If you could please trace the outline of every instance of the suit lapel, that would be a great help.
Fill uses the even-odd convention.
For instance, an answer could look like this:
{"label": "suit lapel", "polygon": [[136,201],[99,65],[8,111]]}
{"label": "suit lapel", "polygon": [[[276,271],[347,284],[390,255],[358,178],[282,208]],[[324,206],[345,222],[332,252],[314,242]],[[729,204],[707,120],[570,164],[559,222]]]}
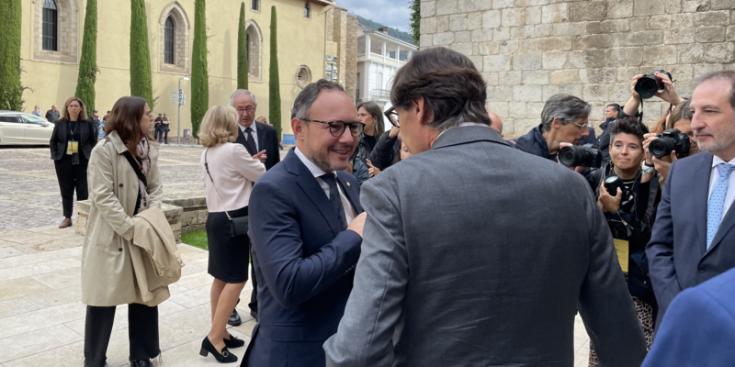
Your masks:
{"label": "suit lapel", "polygon": [[317,207],[335,235],[341,232],[337,219],[336,214],[328,198],[316,179],[298,157],[292,149],[284,161],[289,168],[289,171],[297,175],[296,182],[313,203]]}
{"label": "suit lapel", "polygon": [[356,189],[340,175],[344,172],[339,172],[337,176],[340,184],[344,193],[346,194],[348,199],[352,205],[353,209],[354,209],[356,214],[360,214],[364,211],[361,205],[359,200],[359,196],[356,192]]}
{"label": "suit lapel", "polygon": [[258,147],[259,151],[265,150],[265,135],[266,131],[265,130],[264,125],[257,122],[253,122],[255,123],[257,127],[257,131]]}
{"label": "suit lapel", "polygon": [[710,247],[705,256],[713,251],[724,238],[728,233],[731,230],[735,227],[735,205],[731,205],[731,206],[721,223]]}
{"label": "suit lapel", "polygon": [[712,155],[702,164],[698,166],[693,177],[696,177],[695,185],[693,195],[694,204],[695,209],[694,218],[699,218],[696,221],[698,236],[697,246],[699,246],[702,254],[704,255],[707,251],[706,236],[707,238],[707,210],[709,186],[712,160]]}

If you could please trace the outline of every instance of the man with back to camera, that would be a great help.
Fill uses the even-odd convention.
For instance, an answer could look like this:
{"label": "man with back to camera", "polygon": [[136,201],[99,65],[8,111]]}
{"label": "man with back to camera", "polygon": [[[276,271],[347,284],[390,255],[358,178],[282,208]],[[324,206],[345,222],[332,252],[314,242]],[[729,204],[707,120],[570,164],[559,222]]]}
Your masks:
{"label": "man with back to camera", "polygon": [[46,112],[45,117],[47,121],[54,123],[58,120],[60,119],[60,111],[58,110],[56,105],[52,105],[51,109]]}
{"label": "man with back to camera", "polygon": [[[275,165],[280,162],[280,152],[277,132],[274,127],[254,121],[257,107],[257,99],[249,90],[239,89],[232,94],[230,100],[230,105],[236,109],[238,113],[238,136],[236,143],[242,144],[251,155],[265,164],[266,170],[270,169]],[[258,316],[257,295],[257,283],[253,269],[250,277],[253,288],[251,295],[251,299],[248,305],[251,316],[257,320]],[[237,326],[242,323],[241,317],[235,308],[228,322],[229,325]]]}
{"label": "man with back to camera", "polygon": [[638,367],[645,356],[645,341],[615,253],[609,229],[585,179],[560,165],[511,148],[492,127],[485,109],[486,83],[467,56],[445,48],[431,48],[418,52],[396,73],[390,100],[399,116],[402,140],[415,155],[363,184],[361,202],[368,214],[354,286],[337,333],[324,344],[328,366],[373,367],[404,366],[490,366],[569,367],[574,364],[573,333],[575,314],[579,310],[604,367]]}
{"label": "man with back to camera", "polygon": [[564,143],[579,145],[581,141],[589,135],[588,122],[591,106],[580,98],[563,94],[552,95],[546,102],[541,115],[542,123],[534,128],[527,134],[511,141],[517,149],[540,157],[556,161],[558,153]]}
{"label": "man with back to camera", "polygon": [[360,189],[355,177],[344,171],[358,143],[360,129],[354,104],[340,85],[330,81],[320,80],[305,87],[296,98],[291,115],[296,145],[282,162],[264,174],[255,184],[250,203],[250,229],[252,245],[252,261],[259,283],[259,319],[241,366],[269,366],[312,367],[326,365],[322,345],[327,338],[335,333],[353,284],[354,267],[359,257],[365,218],[359,199]]}
{"label": "man with back to camera", "polygon": [[647,247],[647,253],[653,286],[660,309],[657,322],[659,324],[673,299],[683,290],[700,284],[735,267],[735,212],[732,208],[735,197],[735,176],[732,172],[735,168],[735,71],[720,71],[704,75],[693,92],[690,107],[693,112],[692,125],[701,153],[677,160],[670,166],[651,239]]}

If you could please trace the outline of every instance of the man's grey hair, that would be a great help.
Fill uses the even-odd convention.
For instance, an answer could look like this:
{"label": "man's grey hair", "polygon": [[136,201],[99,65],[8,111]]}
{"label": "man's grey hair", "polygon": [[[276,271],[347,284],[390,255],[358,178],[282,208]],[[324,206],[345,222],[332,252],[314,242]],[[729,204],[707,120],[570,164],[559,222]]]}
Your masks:
{"label": "man's grey hair", "polygon": [[308,113],[310,108],[317,98],[319,93],[323,90],[339,90],[344,92],[344,88],[337,83],[323,79],[321,79],[316,82],[308,85],[299,93],[295,100],[291,113],[291,119],[297,118],[300,119],[304,119],[308,118]]}
{"label": "man's grey hair", "polygon": [[589,117],[591,110],[591,105],[577,97],[571,95],[561,94],[552,95],[547,101],[542,111],[541,119],[542,117],[541,131],[544,132],[550,131],[552,122],[555,118],[563,125],[567,125],[577,119]]}
{"label": "man's grey hair", "polygon": [[234,98],[238,96],[238,95],[245,94],[249,95],[252,99],[255,106],[257,106],[257,100],[254,94],[247,90],[243,89],[238,89],[231,95],[230,100],[230,106],[234,106]]}
{"label": "man's grey hair", "polygon": [[731,70],[725,70],[721,71],[718,71],[706,74],[700,77],[697,82],[697,86],[707,81],[718,80],[724,80],[730,82],[731,86],[730,94],[728,99],[732,107],[735,109],[735,71]]}

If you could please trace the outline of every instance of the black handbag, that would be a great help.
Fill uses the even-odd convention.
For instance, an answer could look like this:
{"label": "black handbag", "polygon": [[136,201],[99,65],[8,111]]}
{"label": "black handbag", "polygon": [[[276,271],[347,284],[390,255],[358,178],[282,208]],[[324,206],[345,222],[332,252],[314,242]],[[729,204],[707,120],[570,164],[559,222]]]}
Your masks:
{"label": "black handbag", "polygon": [[[229,221],[229,225],[230,233],[231,237],[237,237],[249,234],[248,233],[249,228],[248,219],[249,219],[247,215],[239,217],[231,217],[225,207],[225,213]],[[207,149],[205,152],[205,168],[216,194],[219,201],[222,204],[219,194],[209,170],[207,160]]]}

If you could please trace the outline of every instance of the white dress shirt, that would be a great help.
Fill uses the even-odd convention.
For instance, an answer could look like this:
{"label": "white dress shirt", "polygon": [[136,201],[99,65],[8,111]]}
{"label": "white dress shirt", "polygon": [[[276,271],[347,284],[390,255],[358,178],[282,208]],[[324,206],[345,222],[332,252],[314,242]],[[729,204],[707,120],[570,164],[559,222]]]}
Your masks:
{"label": "white dress shirt", "polygon": [[[295,148],[295,152],[298,157],[316,179],[319,184],[324,191],[328,199],[330,198],[330,189],[328,184],[319,177],[327,173],[312,162],[297,148]],[[343,191],[341,185],[337,182],[337,187],[339,191],[343,207],[345,212],[346,222],[349,224],[356,216],[355,210]],[[336,171],[331,173],[335,175],[335,179],[339,182],[339,181],[336,177]]]}
{"label": "white dress shirt", "polygon": [[[256,149],[256,153],[260,152],[260,151],[257,132],[257,125],[256,121],[253,121],[250,127],[252,130],[251,134],[253,135],[253,138],[255,142]],[[247,141],[247,136],[246,129],[245,127],[239,124],[238,125],[244,136]]]}
{"label": "white dress shirt", "polygon": [[[735,200],[735,171],[730,173],[727,192],[725,197],[722,215],[723,220],[725,216]],[[711,170],[710,183],[709,189],[708,200],[712,193],[720,177],[719,171],[716,166],[720,164],[726,163],[731,165],[735,165],[735,159],[730,160],[729,162],[725,162],[722,158],[715,156],[714,157]]]}

